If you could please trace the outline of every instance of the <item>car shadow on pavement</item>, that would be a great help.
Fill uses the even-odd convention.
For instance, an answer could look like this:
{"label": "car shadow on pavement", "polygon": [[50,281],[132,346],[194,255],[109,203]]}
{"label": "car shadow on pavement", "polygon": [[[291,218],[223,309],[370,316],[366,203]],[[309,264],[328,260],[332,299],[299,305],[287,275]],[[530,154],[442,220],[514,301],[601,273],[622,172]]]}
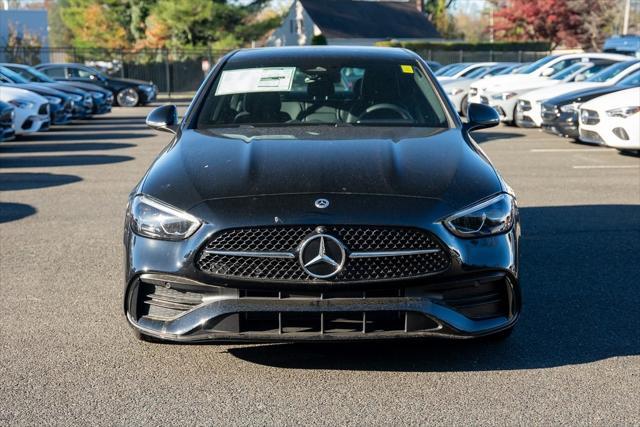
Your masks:
{"label": "car shadow on pavement", "polygon": [[25,144],[4,144],[0,145],[0,153],[24,153],[47,152],[89,151],[121,149],[135,147],[135,144],[119,143],[55,143],[35,144],[31,143]]}
{"label": "car shadow on pavement", "polygon": [[0,202],[0,223],[4,223],[13,221],[21,219],[27,217],[36,213],[37,211],[33,206],[25,204],[17,203],[4,202]]}
{"label": "car shadow on pavement", "polygon": [[0,158],[0,168],[19,168],[42,167],[75,166],[109,164],[133,160],[135,158],[128,156],[96,155],[63,155],[59,156],[38,156],[16,157],[6,157]]}
{"label": "car shadow on pavement", "polygon": [[54,174],[48,173],[0,173],[0,191],[11,191],[37,189],[64,185],[78,182],[82,180],[79,176],[73,175]]}
{"label": "car shadow on pavement", "polygon": [[87,134],[86,132],[80,133],[72,133],[44,132],[21,136],[18,141],[32,141],[36,142],[53,141],[93,140],[112,140],[125,139],[129,140],[134,139],[146,138],[156,136],[152,133],[113,133],[109,132],[93,133]]}
{"label": "car shadow on pavement", "polygon": [[241,359],[254,363],[284,368],[380,371],[468,371],[534,369],[586,363],[619,356],[640,355],[640,287],[637,282],[640,275],[640,205],[595,205],[521,208],[523,236],[521,242],[521,281],[524,305],[521,318],[511,337],[502,342],[437,340],[336,344],[280,344],[231,347],[227,352]]}

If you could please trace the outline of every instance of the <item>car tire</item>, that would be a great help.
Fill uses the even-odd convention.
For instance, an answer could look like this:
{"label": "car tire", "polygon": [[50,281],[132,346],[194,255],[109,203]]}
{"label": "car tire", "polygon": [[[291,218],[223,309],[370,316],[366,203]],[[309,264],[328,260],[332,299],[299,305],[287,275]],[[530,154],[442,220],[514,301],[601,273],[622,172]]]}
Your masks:
{"label": "car tire", "polygon": [[137,93],[135,89],[131,88],[126,88],[119,91],[116,96],[116,101],[119,106],[124,107],[134,107],[139,104],[140,100],[139,94]]}
{"label": "car tire", "polygon": [[461,111],[460,115],[465,117],[467,116],[468,102],[468,95],[465,95],[462,100],[461,103]]}

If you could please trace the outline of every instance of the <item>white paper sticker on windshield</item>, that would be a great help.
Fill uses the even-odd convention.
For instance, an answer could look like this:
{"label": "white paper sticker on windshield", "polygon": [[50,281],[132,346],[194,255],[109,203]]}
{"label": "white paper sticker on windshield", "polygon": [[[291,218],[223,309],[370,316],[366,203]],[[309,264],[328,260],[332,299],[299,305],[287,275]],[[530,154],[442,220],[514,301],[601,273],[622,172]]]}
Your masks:
{"label": "white paper sticker on windshield", "polygon": [[271,92],[290,91],[295,70],[295,67],[281,67],[277,68],[258,68],[223,71],[215,95],[222,95],[255,92]]}

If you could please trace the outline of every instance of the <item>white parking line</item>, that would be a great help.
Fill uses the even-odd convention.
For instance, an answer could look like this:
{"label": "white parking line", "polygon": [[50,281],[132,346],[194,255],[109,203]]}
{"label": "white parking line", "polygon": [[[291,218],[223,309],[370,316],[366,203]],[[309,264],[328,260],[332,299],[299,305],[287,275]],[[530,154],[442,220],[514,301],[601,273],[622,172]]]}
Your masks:
{"label": "white parking line", "polygon": [[640,169],[640,165],[576,165],[572,167],[574,168],[572,169]]}
{"label": "white parking line", "polygon": [[554,148],[552,149],[532,149],[529,151],[534,152],[542,153],[549,152],[612,152],[613,150],[609,148],[578,148],[558,149]]}

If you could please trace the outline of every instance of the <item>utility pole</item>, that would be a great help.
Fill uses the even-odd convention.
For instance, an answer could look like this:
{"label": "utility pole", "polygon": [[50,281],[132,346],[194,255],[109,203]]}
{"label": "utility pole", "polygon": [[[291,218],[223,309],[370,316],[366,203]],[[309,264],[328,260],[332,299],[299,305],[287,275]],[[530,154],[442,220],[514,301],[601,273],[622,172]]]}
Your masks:
{"label": "utility pole", "polygon": [[623,24],[623,29],[622,34],[625,35],[628,33],[629,20],[630,12],[630,6],[631,0],[626,0],[625,2],[625,6]]}

